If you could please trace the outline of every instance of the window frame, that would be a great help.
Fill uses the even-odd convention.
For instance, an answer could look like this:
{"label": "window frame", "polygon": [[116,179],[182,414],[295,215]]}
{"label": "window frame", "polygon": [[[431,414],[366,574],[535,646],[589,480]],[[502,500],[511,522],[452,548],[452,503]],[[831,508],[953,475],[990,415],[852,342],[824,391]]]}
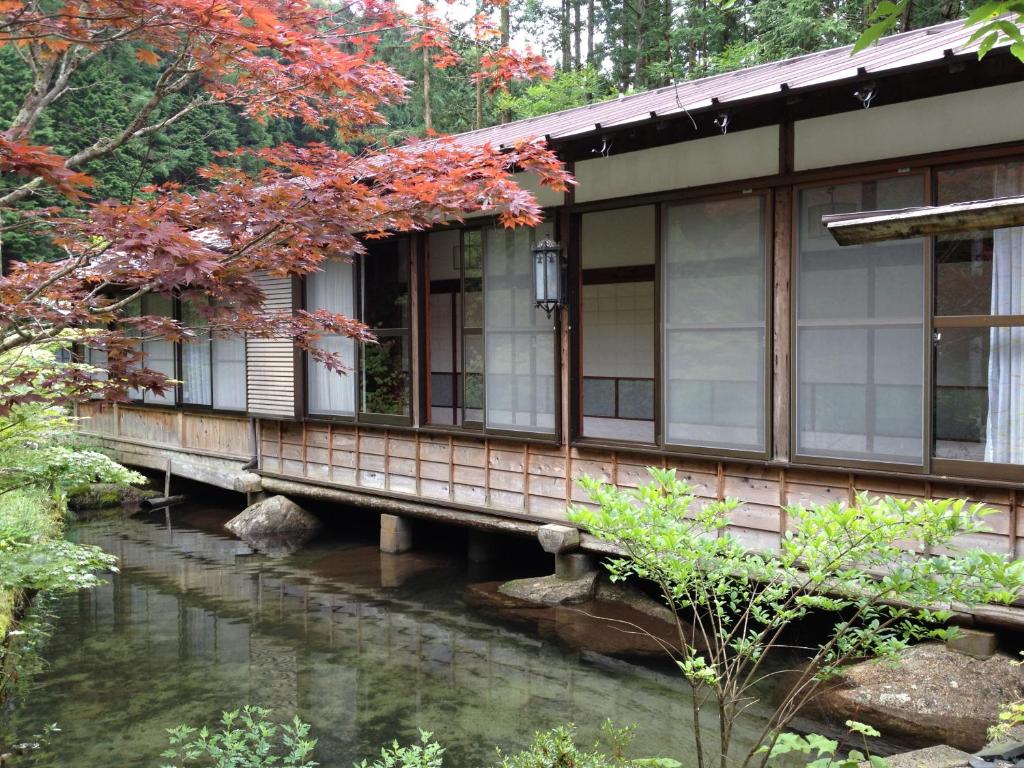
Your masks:
{"label": "window frame", "polygon": [[[536,432],[488,427],[486,423],[486,352],[483,364],[482,421],[456,425],[436,424],[430,422],[430,324],[429,303],[430,270],[429,233],[456,230],[459,234],[460,262],[460,294],[462,298],[459,322],[460,342],[465,362],[465,263],[462,254],[466,231],[481,231],[501,226],[499,216],[475,217],[460,225],[436,227],[424,234],[420,263],[420,278],[416,284],[421,300],[417,321],[420,325],[419,343],[420,363],[417,374],[420,385],[419,422],[415,429],[425,434],[459,435],[506,438],[530,443],[562,446],[567,437],[563,429],[563,390],[561,385],[563,320],[564,307],[556,311],[551,318],[553,339],[555,389],[553,393],[555,427],[553,432]],[[541,209],[543,223],[550,223],[555,239],[562,247],[564,260],[568,252],[562,233],[568,231],[565,205]],[[573,276],[573,264],[567,260],[567,299],[570,311],[575,312],[577,303],[568,288]],[[485,312],[487,296],[483,267],[480,275],[482,311]],[[485,319],[481,317],[482,323],[478,332],[482,345],[486,342]],[[573,326],[571,315],[569,325]]]}
{"label": "window frame", "polygon": [[[184,378],[184,371],[182,350],[183,344],[179,342],[175,344],[176,378],[181,382],[176,385],[177,390],[175,407],[187,411],[192,411],[206,413],[232,415],[244,415],[248,413],[248,373],[247,358],[248,354],[247,339],[246,335],[241,336],[244,357],[243,374],[245,380],[244,391],[244,402],[241,408],[231,408],[215,407],[214,402],[215,382],[217,369],[214,363],[213,343],[215,339],[210,331],[209,346],[210,368],[210,404],[187,403],[183,402]],[[183,308],[184,302],[179,298],[175,298],[175,310],[176,318],[183,322],[184,314]]]}
{"label": "window frame", "polygon": [[[301,391],[303,401],[301,411],[303,419],[314,422],[356,425],[360,424],[417,428],[414,420],[416,408],[416,387],[413,386],[417,375],[418,358],[422,360],[422,354],[417,355],[413,331],[414,324],[420,321],[414,295],[418,290],[419,278],[415,267],[418,250],[412,238],[407,236],[395,237],[402,245],[409,270],[408,287],[410,299],[409,326],[397,333],[394,329],[380,329],[386,331],[385,336],[401,336],[407,339],[410,358],[409,385],[409,412],[408,416],[369,413],[362,411],[362,395],[361,386],[363,346],[357,341],[354,345],[354,358],[350,363],[350,371],[344,375],[350,378],[353,391],[353,415],[319,413],[310,410],[308,367],[315,362],[306,350],[300,354],[302,382]],[[363,275],[362,262],[363,256],[353,256],[352,261],[353,276],[352,285],[352,305],[355,309],[354,315],[358,318],[362,313]],[[310,275],[305,275],[300,282],[301,306],[308,311],[316,311],[316,307],[309,307],[308,284]]]}
{"label": "window frame", "polygon": [[[773,373],[774,297],[773,292],[774,262],[774,225],[775,207],[772,186],[690,197],[681,197],[660,202],[657,206],[656,223],[657,228],[655,270],[655,330],[656,334],[655,389],[655,438],[657,447],[665,453],[699,458],[744,459],[766,461],[771,457],[773,441]],[[712,447],[681,443],[669,443],[666,436],[667,412],[664,391],[667,335],[665,325],[664,299],[665,283],[665,239],[667,232],[664,225],[667,209],[672,206],[744,199],[760,196],[763,206],[763,282],[764,353],[762,363],[762,374],[764,383],[762,405],[764,448],[758,451]]]}
{"label": "window frame", "polygon": [[[420,289],[421,305],[418,321],[422,330],[420,337],[421,380],[420,419],[422,429],[447,433],[481,435],[485,434],[486,406],[486,392],[484,386],[481,393],[483,418],[479,421],[467,421],[465,417],[466,407],[465,401],[466,329],[465,321],[466,291],[465,246],[466,232],[480,232],[482,248],[482,234],[487,224],[474,223],[467,226],[438,227],[424,234],[422,248]],[[453,355],[456,354],[455,344],[462,361],[461,386],[456,388],[456,400],[451,409],[461,411],[460,424],[444,424],[431,421],[432,408],[433,377],[431,351],[432,335],[430,299],[433,295],[431,288],[431,260],[434,256],[429,247],[430,233],[455,230],[459,238],[459,287],[453,295],[460,296],[457,305],[457,318],[453,313]],[[483,313],[486,300],[483,288],[483,274],[481,269],[481,309]],[[473,328],[471,335],[479,336],[483,345],[484,327]],[[486,221],[497,222],[496,217],[486,217]]]}
{"label": "window frame", "polygon": [[[927,413],[930,430],[926,449],[930,471],[934,474],[946,475],[958,479],[973,479],[1018,482],[1024,482],[1024,464],[979,461],[935,456],[934,430],[937,416],[934,387],[938,358],[938,341],[936,333],[944,328],[1024,327],[1024,314],[1004,315],[936,315],[934,307],[938,276],[935,261],[935,248],[936,236],[927,238],[930,243],[928,284],[927,291],[929,302],[929,371],[932,381],[929,397]],[[1024,163],[1024,152],[1018,151],[995,156],[968,159],[944,163],[937,162],[929,166],[928,205],[937,205],[939,174],[945,171],[1011,163]]]}
{"label": "window frame", "polygon": [[930,460],[932,437],[932,424],[931,411],[933,380],[931,342],[933,332],[931,324],[932,304],[931,280],[932,270],[933,237],[923,237],[923,307],[922,337],[925,341],[921,350],[923,370],[922,385],[922,460],[920,464],[851,458],[818,456],[799,453],[797,448],[798,410],[798,336],[797,313],[800,193],[805,190],[837,185],[875,181],[917,176],[921,176],[923,204],[928,204],[932,198],[930,194],[932,170],[931,165],[920,167],[902,167],[851,175],[838,174],[792,185],[792,200],[790,221],[789,264],[790,274],[789,299],[790,341],[789,378],[789,454],[791,463],[835,470],[858,470],[892,472],[910,475],[927,475],[931,470]]}

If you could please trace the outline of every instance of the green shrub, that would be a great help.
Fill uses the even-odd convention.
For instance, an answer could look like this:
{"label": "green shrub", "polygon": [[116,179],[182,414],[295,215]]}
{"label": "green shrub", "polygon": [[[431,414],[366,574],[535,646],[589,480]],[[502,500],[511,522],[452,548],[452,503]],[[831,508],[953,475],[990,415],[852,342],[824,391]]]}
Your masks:
{"label": "green shrub", "polygon": [[357,768],[442,768],[444,749],[433,740],[431,732],[420,730],[420,743],[402,747],[396,739],[391,746],[382,748],[379,757],[371,763],[364,760],[354,766]]}
{"label": "green shrub", "polygon": [[162,768],[178,768],[182,766],[196,766],[200,768],[313,768],[319,764],[309,760],[317,740],[308,738],[311,727],[295,716],[291,723],[277,724],[270,719],[272,711],[260,707],[248,706],[242,709],[223,713],[218,730],[181,725],[168,731],[171,748],[162,753],[162,757],[173,761]]}
{"label": "green shrub", "polygon": [[[569,517],[600,539],[611,543],[626,554],[606,564],[614,581],[634,576],[655,583],[676,617],[677,645],[673,652],[681,672],[693,688],[691,729],[695,739],[695,765],[743,768],[766,765],[774,745],[801,708],[817,693],[819,681],[839,674],[845,665],[861,658],[894,657],[912,641],[949,638],[956,630],[945,626],[951,604],[1012,603],[1024,585],[1024,562],[976,549],[958,550],[957,538],[985,530],[982,520],[989,511],[957,500],[930,501],[859,497],[853,506],[840,503],[787,509],[789,524],[777,552],[752,551],[729,532],[730,515],[739,505],[734,500],[698,502],[694,488],[677,478],[673,470],[651,468],[651,482],[637,489],[623,489],[587,478],[580,481],[594,506],[575,508]],[[764,685],[780,672],[766,667],[765,659],[781,646],[786,628],[811,614],[832,615],[832,631],[821,643],[802,649],[807,664],[794,672],[794,683],[776,702],[764,702]],[[731,756],[736,718],[758,701],[769,706],[771,715],[751,748]],[[706,745],[701,734],[714,717],[720,737]]]}
{"label": "green shrub", "polygon": [[99,582],[98,571],[116,571],[116,558],[95,547],[76,544],[62,538],[61,507],[56,508],[45,494],[37,489],[0,495],[0,591],[26,589],[60,592],[92,587]]}
{"label": "green shrub", "polygon": [[602,727],[602,737],[589,751],[578,746],[575,726],[571,724],[535,734],[533,742],[526,750],[512,755],[499,755],[501,762],[499,768],[680,768],[680,762],[666,758],[648,758],[632,759],[626,757],[626,752],[634,739],[635,727],[615,728],[611,721],[606,721]]}

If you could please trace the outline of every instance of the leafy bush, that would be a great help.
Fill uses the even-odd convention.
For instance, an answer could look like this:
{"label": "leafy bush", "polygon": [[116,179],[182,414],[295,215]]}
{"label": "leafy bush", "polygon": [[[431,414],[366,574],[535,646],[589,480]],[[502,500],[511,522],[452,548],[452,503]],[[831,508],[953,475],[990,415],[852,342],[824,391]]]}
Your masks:
{"label": "leafy bush", "polygon": [[602,727],[602,738],[588,752],[577,744],[575,725],[560,726],[552,730],[536,733],[530,747],[514,755],[498,755],[501,759],[500,768],[680,768],[681,764],[668,758],[650,758],[631,759],[624,756],[635,736],[635,728],[616,728],[607,720]]}
{"label": "leafy bush", "polygon": [[[851,733],[860,735],[865,750],[851,749],[841,756],[839,742],[816,734],[803,735],[791,733],[782,733],[770,750],[769,761],[789,754],[801,754],[815,758],[807,763],[807,768],[860,768],[866,765],[872,768],[887,768],[888,761],[878,756],[869,754],[868,737],[877,737],[881,735],[875,728],[849,719],[845,724]],[[766,746],[762,751],[768,751]]]}
{"label": "leafy bush", "polygon": [[[627,555],[610,561],[607,566],[614,581],[633,576],[655,583],[675,615],[678,645],[674,652],[680,670],[693,688],[692,713],[696,766],[764,766],[781,734],[806,702],[817,693],[820,681],[835,676],[852,660],[894,656],[911,642],[927,638],[948,638],[955,630],[944,627],[950,604],[1010,603],[1024,585],[1024,562],[980,550],[958,551],[956,538],[981,531],[987,510],[955,500],[934,501],[858,498],[857,503],[787,508],[789,526],[777,552],[752,552],[729,532],[729,518],[739,503],[729,499],[698,504],[695,491],[670,470],[651,468],[651,482],[637,489],[622,489],[587,478],[581,481],[595,507],[575,507],[570,517],[594,535],[615,545]],[[787,626],[813,613],[834,615],[831,633],[819,644],[803,649],[808,663],[794,674],[795,683],[781,696],[751,750],[731,758],[735,720],[761,697],[761,686],[780,670],[766,670],[765,659],[780,645]],[[713,748],[701,738],[710,712],[717,714],[720,736]]]}
{"label": "leafy bush", "polygon": [[271,710],[254,706],[247,706],[242,709],[223,713],[219,730],[211,730],[205,726],[199,728],[183,725],[168,730],[171,748],[162,753],[162,757],[174,761],[162,768],[177,768],[181,766],[199,766],[203,768],[269,768],[276,765],[285,768],[313,768],[319,764],[308,759],[316,745],[316,739],[308,739],[310,726],[295,716],[291,723],[278,724],[270,720]]}
{"label": "leafy bush", "polygon": [[93,587],[99,582],[98,571],[116,571],[116,558],[95,547],[76,544],[61,538],[60,509],[54,509],[48,498],[37,490],[12,493],[0,496],[0,590],[32,589],[58,592]]}
{"label": "leafy bush", "polygon": [[391,746],[382,748],[378,759],[371,763],[364,760],[357,764],[354,768],[442,768],[444,749],[433,740],[431,732],[420,730],[420,743],[402,747],[396,739]]}

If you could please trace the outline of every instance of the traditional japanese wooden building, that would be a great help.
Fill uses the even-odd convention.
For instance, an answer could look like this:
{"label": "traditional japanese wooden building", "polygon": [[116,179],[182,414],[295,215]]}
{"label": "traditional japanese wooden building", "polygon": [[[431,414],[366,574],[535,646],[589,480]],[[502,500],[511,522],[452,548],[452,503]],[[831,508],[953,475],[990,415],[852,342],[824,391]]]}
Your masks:
{"label": "traditional japanese wooden building", "polygon": [[[886,38],[858,55],[843,47],[460,135],[462,143],[504,145],[525,137],[545,137],[574,172],[578,185],[566,195],[536,189],[547,219],[537,230],[503,230],[488,216],[427,233],[377,242],[358,264],[333,263],[305,281],[264,280],[267,301],[282,311],[321,307],[358,316],[372,327],[381,343],[358,348],[348,339],[324,340],[356,367],[339,378],[295,350],[290,340],[209,340],[177,349],[167,342],[148,342],[149,364],[184,382],[162,398],[147,394],[138,403],[84,405],[85,428],[127,463],[159,468],[236,490],[310,494],[408,515],[434,516],[478,527],[531,531],[540,523],[564,520],[567,505],[582,497],[573,480],[585,472],[626,486],[644,480],[646,465],[674,466],[706,496],[740,498],[733,529],[753,547],[772,547],[786,527],[786,504],[850,499],[857,491],[905,496],[970,497],[998,510],[978,544],[1024,557],[1024,228],[1000,228],[840,246],[821,220],[827,215],[1024,195],[1024,65],[998,47],[980,62],[960,21]],[[564,259],[565,295],[550,317],[535,304],[534,245],[544,237],[556,242]]]}

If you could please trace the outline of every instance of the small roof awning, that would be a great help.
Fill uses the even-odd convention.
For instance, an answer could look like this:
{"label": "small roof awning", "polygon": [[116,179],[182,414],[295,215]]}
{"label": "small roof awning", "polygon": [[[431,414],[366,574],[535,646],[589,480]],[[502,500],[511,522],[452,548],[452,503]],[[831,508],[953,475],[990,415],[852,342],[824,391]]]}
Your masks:
{"label": "small roof awning", "polygon": [[1017,196],[965,202],[946,205],[823,215],[822,221],[839,245],[852,245],[943,234],[960,233],[1024,225],[1024,196]]}

